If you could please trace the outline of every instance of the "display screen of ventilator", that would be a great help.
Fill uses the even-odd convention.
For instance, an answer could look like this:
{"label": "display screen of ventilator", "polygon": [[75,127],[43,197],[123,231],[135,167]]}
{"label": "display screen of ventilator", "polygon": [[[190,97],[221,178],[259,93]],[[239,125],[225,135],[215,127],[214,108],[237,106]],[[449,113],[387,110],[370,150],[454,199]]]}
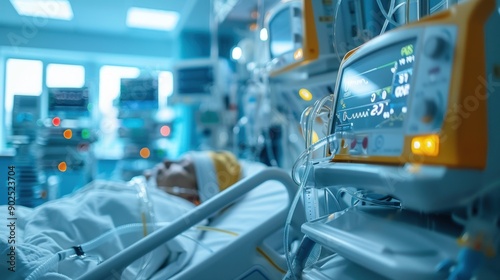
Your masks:
{"label": "display screen of ventilator", "polygon": [[415,39],[410,39],[374,52],[356,61],[344,68],[338,90],[338,98],[336,108],[336,123],[333,128],[335,132],[354,132],[383,129],[402,129],[408,107],[407,103],[410,92],[410,85],[413,71],[415,46]]}

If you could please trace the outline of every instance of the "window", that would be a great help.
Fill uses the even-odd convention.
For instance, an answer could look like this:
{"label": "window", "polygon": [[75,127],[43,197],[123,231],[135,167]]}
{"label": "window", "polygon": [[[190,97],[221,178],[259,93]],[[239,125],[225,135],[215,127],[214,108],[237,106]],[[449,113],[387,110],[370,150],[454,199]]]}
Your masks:
{"label": "window", "polygon": [[140,70],[135,67],[109,66],[101,66],[100,73],[99,98],[99,108],[102,114],[106,114],[108,112],[114,112],[113,105],[113,101],[119,96],[120,92],[121,78],[137,78],[140,74]]}
{"label": "window", "polygon": [[160,109],[166,107],[167,103],[167,99],[173,92],[173,77],[172,72],[166,71],[160,71],[158,75],[158,93],[159,107]]}
{"label": "window", "polygon": [[8,59],[6,63],[6,73],[5,96],[5,123],[7,128],[10,128],[12,121],[11,116],[12,112],[14,95],[27,95],[38,96],[42,94],[42,89],[43,63],[39,60],[13,59]]}
{"label": "window", "polygon": [[82,88],[85,84],[85,68],[80,65],[58,64],[48,64],[46,72],[46,83],[47,87],[52,88]]}

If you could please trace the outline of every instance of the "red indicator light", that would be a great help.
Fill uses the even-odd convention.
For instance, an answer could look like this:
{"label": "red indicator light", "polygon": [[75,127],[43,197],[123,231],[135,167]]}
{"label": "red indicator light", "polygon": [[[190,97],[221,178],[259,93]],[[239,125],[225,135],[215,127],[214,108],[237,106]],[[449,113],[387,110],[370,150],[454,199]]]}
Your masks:
{"label": "red indicator light", "polygon": [[363,149],[367,149],[368,143],[368,139],[369,138],[365,137],[362,142],[362,145]]}
{"label": "red indicator light", "polygon": [[354,149],[355,148],[357,144],[357,140],[355,139],[353,139],[350,146],[351,146],[351,149]]}
{"label": "red indicator light", "polygon": [[52,124],[55,126],[59,126],[61,123],[61,119],[58,117],[54,117],[52,120]]}
{"label": "red indicator light", "polygon": [[166,137],[170,135],[171,131],[170,127],[166,125],[165,125],[161,127],[160,132],[162,136]]}

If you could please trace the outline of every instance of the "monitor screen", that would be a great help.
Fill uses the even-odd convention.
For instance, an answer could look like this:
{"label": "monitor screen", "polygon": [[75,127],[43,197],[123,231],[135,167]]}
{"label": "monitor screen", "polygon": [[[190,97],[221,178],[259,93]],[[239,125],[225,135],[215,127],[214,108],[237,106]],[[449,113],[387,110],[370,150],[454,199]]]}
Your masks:
{"label": "monitor screen", "polygon": [[84,88],[48,88],[49,102],[49,112],[53,113],[56,112],[88,112],[88,107],[89,99],[88,90],[85,86]]}
{"label": "monitor screen", "polygon": [[280,56],[288,52],[294,51],[295,44],[294,43],[294,35],[292,31],[292,17],[291,10],[289,6],[276,13],[273,18],[269,23],[269,43],[271,58],[275,58]]}
{"label": "monitor screen", "polygon": [[40,96],[14,95],[14,98],[12,114],[12,135],[23,135],[30,134],[34,135],[36,131],[33,129],[37,121],[40,117]]}
{"label": "monitor screen", "polygon": [[336,108],[336,121],[332,132],[358,132],[370,130],[391,129],[402,129],[408,108],[408,97],[410,93],[410,86],[414,64],[414,51],[416,39],[409,39],[371,53],[347,65],[343,70],[338,89],[338,94]]}
{"label": "monitor screen", "polygon": [[120,95],[119,100],[119,105],[121,109],[149,110],[158,108],[158,80],[151,78],[142,78],[138,79],[121,79]]}
{"label": "monitor screen", "polygon": [[206,66],[189,67],[183,68],[179,68],[176,73],[177,94],[182,95],[195,95],[204,94],[211,95],[211,89],[214,84],[214,65],[208,65]]}

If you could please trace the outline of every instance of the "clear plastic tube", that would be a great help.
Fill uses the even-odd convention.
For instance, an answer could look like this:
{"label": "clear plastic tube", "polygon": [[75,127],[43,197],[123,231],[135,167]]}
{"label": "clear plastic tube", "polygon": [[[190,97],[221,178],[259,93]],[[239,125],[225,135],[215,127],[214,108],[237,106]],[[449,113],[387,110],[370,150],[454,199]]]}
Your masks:
{"label": "clear plastic tube", "polygon": [[395,4],[395,0],[391,0],[389,10],[389,12],[386,11],[381,2],[381,0],[378,0],[376,1],[380,11],[386,19],[390,23],[396,26],[399,26],[400,24],[396,22],[392,19],[392,11]]}
{"label": "clear plastic tube", "polygon": [[[332,108],[325,105],[327,102],[331,102],[333,106],[333,95],[329,95],[315,102],[314,106],[306,108],[301,117],[301,125],[305,138],[306,148],[294,165],[292,173],[296,173],[298,166],[298,164],[305,160],[305,171],[302,177],[307,179],[299,180],[299,190],[293,201],[288,214],[284,232],[284,247],[287,264],[292,275],[292,277],[296,277],[294,274],[293,264],[288,245],[289,245],[290,231],[293,214],[300,198],[303,197],[306,210],[306,214],[310,217],[316,215],[318,211],[314,210],[318,202],[313,200],[317,198],[316,189],[306,185],[312,168],[312,160],[313,152],[322,147],[325,143],[329,143],[329,137],[326,137],[326,141],[318,141],[317,143],[313,143],[313,126],[317,116],[322,112],[326,112],[330,113]],[[292,174],[292,178],[296,176]],[[307,213],[307,211],[311,211],[311,213]]]}
{"label": "clear plastic tube", "polygon": [[[128,184],[134,187],[137,191],[137,195],[139,202],[139,208],[141,212],[141,217],[143,228],[143,235],[146,236],[148,235],[148,224],[152,225],[152,230],[150,231],[155,231],[156,223],[153,202],[149,195],[148,190],[148,182],[144,176],[136,176],[131,179]],[[149,253],[141,259],[140,269],[138,275],[137,274],[138,279],[144,279],[143,275],[146,271],[146,269],[151,261],[154,254]]]}
{"label": "clear plastic tube", "polygon": [[[340,144],[340,139],[338,134],[332,134],[319,140],[315,143],[308,149],[304,150],[299,156],[295,162],[292,168],[292,178],[299,186],[302,182],[301,177],[300,167],[306,166],[308,159],[314,163],[324,162],[331,161],[334,155],[334,151],[336,151]],[[312,153],[323,148],[328,148],[332,152],[332,156],[326,156],[321,158],[313,159],[309,159],[308,156]]]}
{"label": "clear plastic tube", "polygon": [[[137,233],[143,230],[144,224],[142,223],[134,223],[120,226],[112,230],[108,231],[102,235],[88,242],[84,243],[80,246],[83,252],[89,252],[97,248],[102,246],[112,238],[113,238],[117,235],[121,235],[133,233]],[[39,279],[51,269],[57,266],[59,262],[66,259],[75,257],[75,251],[72,247],[71,249],[66,249],[56,253],[33,271],[26,279],[31,280]],[[180,236],[184,237],[194,242],[211,253],[214,252],[200,241],[183,233]],[[163,223],[148,224],[146,225],[149,229],[161,226],[166,226],[169,222],[161,222]],[[145,279],[141,277],[142,273],[142,269],[137,275],[137,279]],[[141,268],[149,263],[149,259],[148,262],[143,262]],[[91,256],[84,255],[84,258]]]}
{"label": "clear plastic tube", "polygon": [[[91,241],[85,243],[80,246],[84,252],[88,252],[108,242],[108,239],[116,235],[116,234],[120,235],[128,233],[133,233],[142,230],[144,236],[153,231],[154,231],[157,226],[154,211],[153,202],[148,193],[148,183],[143,176],[138,176],[131,179],[127,184],[130,187],[135,189],[137,193],[141,219],[141,223],[129,224],[120,226],[113,230],[107,232]],[[30,274],[27,279],[37,279],[47,272],[50,269],[56,266],[58,262],[75,254],[74,249],[67,249],[57,253],[48,259]],[[106,188],[116,188],[121,189],[121,183],[107,182],[103,185],[98,182],[94,182],[94,184],[90,185],[86,188],[79,190],[74,193],[84,193],[93,189]],[[142,259],[138,276],[140,278],[145,271],[145,269],[152,259],[152,254],[149,254]]]}

